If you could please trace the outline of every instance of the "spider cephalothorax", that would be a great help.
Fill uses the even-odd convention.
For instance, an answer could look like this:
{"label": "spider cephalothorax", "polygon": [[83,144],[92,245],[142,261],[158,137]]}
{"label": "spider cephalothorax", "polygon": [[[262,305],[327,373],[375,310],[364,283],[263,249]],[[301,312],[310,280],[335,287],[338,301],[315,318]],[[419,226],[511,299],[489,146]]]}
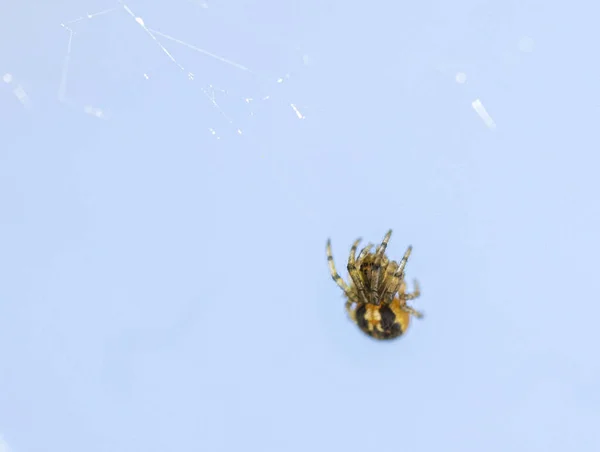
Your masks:
{"label": "spider cephalothorax", "polygon": [[384,255],[393,230],[389,230],[375,252],[371,252],[373,245],[369,244],[361,250],[357,259],[356,252],[361,239],[356,239],[351,248],[347,267],[350,278],[350,284],[346,284],[336,270],[331,250],[331,243],[328,239],[326,251],[331,277],[344,292],[346,299],[346,309],[350,317],[365,334],[377,339],[392,339],[401,336],[408,327],[411,315],[421,319],[424,315],[407,305],[405,301],[414,299],[420,296],[418,281],[414,280],[414,291],[406,294],[406,287],[404,269],[413,248],[409,246],[400,262],[391,261]]}

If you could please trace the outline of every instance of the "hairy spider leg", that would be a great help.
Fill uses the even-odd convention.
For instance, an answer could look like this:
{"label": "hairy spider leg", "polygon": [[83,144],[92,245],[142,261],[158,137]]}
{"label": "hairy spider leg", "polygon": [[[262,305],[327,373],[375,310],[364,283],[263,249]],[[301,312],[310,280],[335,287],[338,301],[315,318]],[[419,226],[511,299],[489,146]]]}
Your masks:
{"label": "hairy spider leg", "polygon": [[331,243],[330,239],[328,239],[326,248],[327,258],[329,268],[331,276],[334,281],[344,292],[350,303],[353,301],[356,301],[354,296],[350,288],[343,279],[338,273],[335,266],[331,248]]}
{"label": "hairy spider leg", "polygon": [[381,270],[381,260],[384,255],[389,241],[392,233],[391,228],[386,234],[381,244],[377,248],[374,261],[372,265],[372,278],[370,290],[371,300],[373,304],[378,305],[380,304],[379,295],[378,297],[379,282]]}
{"label": "hairy spider leg", "polygon": [[413,283],[414,288],[412,293],[404,293],[401,297],[402,299],[407,300],[412,300],[417,298],[421,295],[420,288],[418,281],[414,278]]}
{"label": "hairy spider leg", "polygon": [[405,267],[407,263],[408,259],[411,254],[412,250],[412,246],[409,245],[401,261],[400,262],[397,270],[395,276],[401,279],[403,279],[404,275],[403,275]]}
{"label": "hairy spider leg", "polygon": [[396,292],[400,285],[400,281],[395,274],[398,267],[398,263],[394,261],[388,263],[385,274],[380,293],[380,296],[385,302],[390,303],[394,298]]}
{"label": "hairy spider leg", "polygon": [[371,278],[370,272],[366,273],[365,270],[367,270],[368,262],[367,262],[370,255],[370,251],[374,244],[369,243],[360,252],[355,265],[358,271],[362,276],[363,283],[367,283],[365,289],[367,289],[370,281],[370,276]]}
{"label": "hairy spider leg", "polygon": [[345,307],[348,315],[353,322],[356,323],[356,313],[355,309],[352,309],[352,306],[353,302],[349,299],[348,298],[345,304]]}
{"label": "hairy spider leg", "polygon": [[368,300],[365,294],[365,290],[363,280],[361,275],[357,269],[356,264],[356,250],[362,238],[358,238],[352,245],[350,253],[348,262],[347,269],[352,280],[357,290],[359,300],[367,304]]}
{"label": "hairy spider leg", "polygon": [[402,309],[404,311],[409,313],[415,317],[420,319],[424,317],[423,313],[420,313],[422,312],[416,310],[410,306],[405,304],[403,306],[402,302],[400,305],[400,309]]}
{"label": "hairy spider leg", "polygon": [[366,256],[368,254],[369,254],[371,249],[374,245],[370,243],[362,249],[358,256],[356,264],[360,267],[360,265]]}
{"label": "hairy spider leg", "polygon": [[398,297],[400,300],[400,308],[418,318],[423,318],[424,315],[410,306],[406,304],[406,301],[414,299],[420,296],[420,289],[417,279],[413,280],[414,288],[413,293],[406,293],[406,283],[403,279],[401,282],[401,285],[398,291]]}

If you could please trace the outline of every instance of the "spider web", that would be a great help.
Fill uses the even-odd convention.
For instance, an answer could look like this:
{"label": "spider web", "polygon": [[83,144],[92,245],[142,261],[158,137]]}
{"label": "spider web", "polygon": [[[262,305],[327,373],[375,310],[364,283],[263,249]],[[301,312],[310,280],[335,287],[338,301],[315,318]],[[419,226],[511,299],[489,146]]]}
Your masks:
{"label": "spider web", "polygon": [[[129,3],[119,0],[115,5],[59,23],[66,35],[60,82],[57,91],[58,100],[65,105],[102,120],[114,120],[125,114],[137,111],[141,108],[152,108],[152,100],[160,93],[164,96],[176,95],[179,90],[195,104],[193,114],[206,118],[205,132],[219,139],[224,136],[242,135],[256,124],[256,119],[267,110],[276,110],[298,120],[305,120],[305,107],[292,98],[289,92],[298,74],[289,72],[278,75],[265,74],[190,41],[185,40],[154,23],[147,22]],[[300,71],[308,64],[307,55],[296,55],[296,65]],[[189,1],[201,11],[209,11],[209,4],[204,1]]]}
{"label": "spider web", "polygon": [[[153,106],[149,100],[141,101],[144,96],[156,99],[158,90],[164,95],[170,92],[186,90],[186,96],[194,100],[204,131],[218,139],[224,136],[242,135],[252,130],[267,111],[296,120],[305,118],[307,107],[302,95],[295,94],[308,67],[309,57],[299,49],[288,46],[288,60],[278,67],[265,70],[268,60],[276,60],[262,44],[254,45],[246,37],[245,41],[228,22],[227,16],[235,13],[223,4],[217,5],[218,13],[211,15],[215,8],[205,0],[186,0],[160,6],[161,12],[176,18],[159,15],[152,16],[151,5],[137,6],[129,2],[136,0],[101,0],[86,13],[84,7],[61,22],[56,21],[57,33],[63,33],[62,51],[62,67],[58,74],[57,98],[63,104],[98,119],[111,120]],[[528,8],[514,0],[504,13],[487,4],[463,11],[466,38],[475,31],[487,45],[487,57],[478,54],[477,64],[465,65],[468,61],[456,54],[456,50],[470,45],[460,35],[443,43],[430,43],[437,61],[424,64],[428,70],[434,70],[463,93],[460,108],[471,108],[489,129],[496,129],[494,102],[483,94],[492,74],[477,74],[485,64],[501,73],[535,50],[533,38],[523,35],[508,46],[497,41],[498,28],[490,18],[505,14],[507,24]],[[20,74],[4,73],[2,87],[27,109],[33,106],[29,91]],[[222,46],[223,40],[203,31],[207,23],[219,24],[234,46]],[[458,28],[454,25],[445,23],[441,13],[436,25],[435,29]],[[180,25],[195,20],[195,29]],[[424,61],[412,61],[410,67],[422,66]],[[482,58],[490,61],[481,65]],[[242,47],[246,52],[235,52]]]}

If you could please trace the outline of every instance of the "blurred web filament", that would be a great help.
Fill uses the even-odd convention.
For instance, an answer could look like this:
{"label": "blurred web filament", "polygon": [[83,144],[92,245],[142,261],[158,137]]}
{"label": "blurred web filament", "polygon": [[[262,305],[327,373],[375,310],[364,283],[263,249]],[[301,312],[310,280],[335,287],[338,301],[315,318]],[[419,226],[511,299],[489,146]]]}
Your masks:
{"label": "blurred web filament", "polygon": [[[73,41],[78,32],[74,29],[81,22],[121,11],[125,12],[142,29],[144,33],[158,48],[166,59],[182,73],[188,81],[197,83],[194,72],[188,70],[180,60],[176,58],[161,40],[168,41],[174,44],[185,47],[194,52],[215,60],[236,70],[241,71],[255,78],[259,77],[255,72],[241,64],[155,29],[148,26],[141,17],[136,15],[132,9],[124,2],[119,0],[117,6],[93,13],[84,15],[70,21],[61,23],[62,27],[69,33],[66,52],[64,57],[58,95],[59,101],[66,104],[75,105],[68,97],[68,85],[70,65],[73,52]],[[216,88],[212,83],[205,86],[201,86],[198,91],[237,135],[242,135],[242,127],[227,113],[220,102],[219,97],[224,96],[231,98],[226,90]],[[98,118],[106,118],[107,116],[103,109],[96,106],[87,105],[83,108],[84,112]],[[305,118],[296,103],[287,102],[287,104],[295,116],[299,119]],[[239,96],[238,100],[251,107],[253,103],[253,97]],[[206,127],[212,136],[220,139],[215,127]],[[148,72],[141,72],[139,77],[149,81],[151,77]],[[271,96],[260,96],[260,102],[267,102]],[[254,108],[247,112],[248,116],[254,116]],[[285,78],[281,78],[276,81],[281,84]],[[289,78],[289,74],[285,77]]]}
{"label": "blurred web filament", "polygon": [[3,82],[11,87],[13,95],[17,98],[18,101],[22,104],[24,108],[29,109],[31,106],[31,101],[24,88],[21,84],[16,81],[11,73],[7,73],[3,75],[2,80]]}

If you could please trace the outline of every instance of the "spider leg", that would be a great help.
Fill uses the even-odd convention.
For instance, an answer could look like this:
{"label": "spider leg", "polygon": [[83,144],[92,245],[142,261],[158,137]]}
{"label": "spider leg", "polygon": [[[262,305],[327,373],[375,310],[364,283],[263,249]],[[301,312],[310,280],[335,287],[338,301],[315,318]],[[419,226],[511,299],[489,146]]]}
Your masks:
{"label": "spider leg", "polygon": [[385,254],[386,249],[392,233],[392,230],[390,229],[385,236],[382,242],[378,247],[376,251],[375,258],[372,267],[372,278],[370,290],[371,300],[372,304],[379,305],[379,296],[378,296],[380,276],[381,272],[381,264],[382,258]]}
{"label": "spider leg", "polygon": [[369,243],[363,248],[359,254],[358,258],[356,259],[355,266],[363,281],[369,282],[371,277],[370,269],[369,265],[365,264],[365,259],[369,255],[372,248],[373,244]]}
{"label": "spider leg", "polygon": [[401,305],[400,308],[401,309],[406,312],[407,312],[417,318],[422,318],[424,317],[423,313],[422,313],[407,305]]}
{"label": "spider leg", "polygon": [[418,318],[423,318],[424,316],[421,312],[416,310],[410,306],[406,304],[406,301],[414,299],[420,296],[420,289],[417,280],[414,280],[414,291],[411,293],[406,293],[406,282],[402,279],[399,289],[398,297],[400,300],[400,308],[404,311]]}
{"label": "spider leg", "polygon": [[332,278],[337,285],[342,289],[349,300],[354,300],[354,297],[349,286],[345,282],[343,279],[337,272],[332,254],[331,245],[330,239],[328,239],[326,248],[327,258],[329,268]]}
{"label": "spider leg", "polygon": [[371,251],[374,245],[369,243],[366,247],[362,249],[356,261],[355,265],[357,270],[361,277],[364,285],[365,291],[369,291],[370,284],[371,280],[371,275],[372,259],[373,255]]}
{"label": "spider leg", "polygon": [[409,246],[406,251],[403,257],[398,266],[398,268],[395,276],[399,277],[404,273],[404,269],[407,263],[409,257],[412,251],[412,246]]}
{"label": "spider leg", "polygon": [[359,254],[359,255],[356,262],[360,268],[360,264],[365,257],[370,251],[373,246],[374,245],[369,243],[368,245],[363,248]]}
{"label": "spider leg", "polygon": [[393,261],[386,266],[385,274],[381,290],[379,294],[381,298],[389,303],[394,299],[394,295],[400,286],[400,282],[398,278],[394,277],[399,264]]}
{"label": "spider leg", "polygon": [[365,294],[365,289],[362,277],[356,267],[356,250],[361,240],[359,237],[353,244],[350,253],[348,262],[347,269],[352,280],[357,290],[359,300],[367,304],[368,300]]}
{"label": "spider leg", "polygon": [[356,323],[356,314],[355,309],[352,309],[352,306],[353,302],[349,299],[348,299],[345,304],[345,308],[347,312],[348,315],[353,322]]}
{"label": "spider leg", "polygon": [[413,280],[414,289],[412,293],[401,293],[400,298],[406,301],[407,300],[412,300],[419,297],[421,295],[420,288],[418,281],[416,280],[417,279]]}

